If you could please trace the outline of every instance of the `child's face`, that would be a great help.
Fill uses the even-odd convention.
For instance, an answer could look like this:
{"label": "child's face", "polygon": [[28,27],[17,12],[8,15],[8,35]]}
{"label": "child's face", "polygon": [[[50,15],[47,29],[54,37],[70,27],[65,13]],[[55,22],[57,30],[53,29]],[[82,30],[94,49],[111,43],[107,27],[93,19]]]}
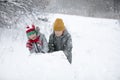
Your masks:
{"label": "child's face", "polygon": [[63,31],[55,31],[55,35],[58,37],[60,37],[63,33]]}
{"label": "child's face", "polygon": [[36,37],[36,34],[33,34],[29,36],[29,39],[33,39],[32,40],[36,39],[37,35]]}
{"label": "child's face", "polygon": [[28,38],[32,40],[35,40],[37,36],[35,32],[34,34],[29,35]]}

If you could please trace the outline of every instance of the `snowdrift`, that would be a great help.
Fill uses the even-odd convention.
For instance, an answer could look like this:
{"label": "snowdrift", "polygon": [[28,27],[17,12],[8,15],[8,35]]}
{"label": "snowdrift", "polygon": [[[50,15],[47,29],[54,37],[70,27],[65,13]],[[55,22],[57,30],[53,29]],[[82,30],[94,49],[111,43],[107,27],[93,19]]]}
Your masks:
{"label": "snowdrift", "polygon": [[[120,61],[120,36],[120,26],[119,21],[110,19],[104,19],[92,18],[77,16],[72,15],[54,14],[48,14],[44,16],[43,16],[38,13],[36,15],[34,12],[33,16],[29,15],[26,16],[22,16],[15,25],[18,26],[13,29],[0,29],[0,80],[119,80],[120,78]],[[73,42],[73,61],[72,65],[69,64],[67,60],[62,51],[52,53],[40,54],[34,54],[30,55],[29,52],[25,46],[27,38],[26,37],[25,30],[25,26],[33,23],[38,26],[40,27],[40,31],[45,34],[45,35],[48,41],[50,35],[52,31],[52,25],[56,17],[64,18],[63,19],[68,30],[72,36]],[[48,21],[42,21],[37,19],[42,16],[48,18]]]}

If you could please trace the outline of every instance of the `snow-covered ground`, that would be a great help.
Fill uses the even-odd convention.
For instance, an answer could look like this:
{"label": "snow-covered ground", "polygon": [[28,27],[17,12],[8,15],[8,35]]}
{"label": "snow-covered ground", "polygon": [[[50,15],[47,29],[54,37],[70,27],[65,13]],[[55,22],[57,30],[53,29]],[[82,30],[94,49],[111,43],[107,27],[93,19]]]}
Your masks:
{"label": "snow-covered ground", "polygon": [[[35,17],[34,18],[30,16],[25,16],[20,18],[19,22],[18,22],[14,25],[18,26],[14,29],[0,29],[0,80],[120,80],[120,36],[120,25],[118,21],[116,20],[108,19],[104,19],[92,18],[76,16],[59,14],[53,14],[47,15],[48,19],[48,22],[43,22],[35,19],[41,16],[38,14],[33,16]],[[63,19],[68,30],[72,36],[73,44],[73,52],[72,50],[73,58],[73,63],[70,65],[66,59],[62,51],[58,52],[42,54],[35,54],[29,55],[29,51],[27,49],[25,45],[27,40],[25,32],[25,25],[31,24],[33,23],[38,26],[40,27],[42,33],[44,33],[48,41],[49,37],[49,36],[52,31],[52,24],[57,17],[63,18]]]}

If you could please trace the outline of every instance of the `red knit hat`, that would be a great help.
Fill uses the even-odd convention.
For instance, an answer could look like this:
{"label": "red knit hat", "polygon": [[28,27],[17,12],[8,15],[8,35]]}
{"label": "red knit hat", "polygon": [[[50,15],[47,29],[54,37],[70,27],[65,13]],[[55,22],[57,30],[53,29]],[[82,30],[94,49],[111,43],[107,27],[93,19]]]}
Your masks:
{"label": "red knit hat", "polygon": [[27,27],[26,33],[28,33],[32,31],[35,31],[35,27],[34,23],[31,27],[27,26],[26,29]]}

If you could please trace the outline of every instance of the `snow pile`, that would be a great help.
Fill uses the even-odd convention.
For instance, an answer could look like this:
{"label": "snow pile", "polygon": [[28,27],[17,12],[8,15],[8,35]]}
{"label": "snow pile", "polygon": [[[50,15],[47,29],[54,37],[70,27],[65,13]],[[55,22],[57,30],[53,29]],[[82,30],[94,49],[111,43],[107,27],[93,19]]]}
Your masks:
{"label": "snow pile", "polygon": [[[1,43],[0,50],[0,80],[28,80],[26,79],[33,80],[119,80],[120,78],[120,62],[119,64],[120,58],[120,30],[119,23],[117,20],[103,19],[91,18],[76,16],[57,14],[51,14],[47,15],[48,19],[48,22],[44,22],[36,20],[39,16],[39,14],[35,15],[33,21],[31,16],[28,21],[25,17],[21,17],[20,22],[15,25],[19,26],[18,28],[14,29],[0,29],[1,32],[0,37],[0,45]],[[29,51],[27,50],[25,46],[26,42],[25,28],[20,26],[25,26],[26,24],[30,24],[34,23],[41,28],[41,32],[45,34],[45,35],[48,41],[49,37],[49,36],[52,31],[52,24],[56,17],[62,17],[68,30],[72,36],[73,42],[73,52],[72,50],[73,56],[73,61],[72,65],[69,64],[65,57],[63,52],[61,51],[52,53],[40,54],[35,54],[29,55]]]}

